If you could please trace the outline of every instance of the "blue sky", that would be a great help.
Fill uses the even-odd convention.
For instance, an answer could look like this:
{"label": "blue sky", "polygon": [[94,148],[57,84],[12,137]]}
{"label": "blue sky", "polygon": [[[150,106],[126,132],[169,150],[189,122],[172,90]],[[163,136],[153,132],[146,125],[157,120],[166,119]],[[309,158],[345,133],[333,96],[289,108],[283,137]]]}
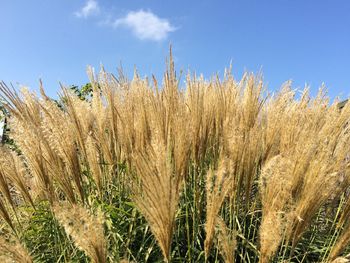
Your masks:
{"label": "blue sky", "polygon": [[135,65],[142,76],[154,74],[160,77],[165,68],[165,59],[168,53],[170,42],[173,46],[176,68],[203,74],[207,78],[216,73],[222,74],[232,61],[234,76],[239,79],[244,71],[257,72],[261,69],[270,90],[277,90],[285,80],[293,80],[293,87],[302,88],[306,84],[310,84],[312,93],[316,93],[320,85],[324,82],[332,98],[339,95],[343,98],[350,96],[350,1],[324,0],[314,1],[290,0],[268,1],[255,0],[227,1],[202,0],[200,1],[119,0],[0,0],[1,15],[0,26],[0,79],[8,83],[12,82],[15,86],[25,85],[37,90],[39,77],[43,80],[45,88],[52,97],[59,91],[59,83],[80,85],[87,82],[86,67],[91,64],[98,72],[101,62],[108,72],[115,72],[121,62],[128,75],[132,74]]}

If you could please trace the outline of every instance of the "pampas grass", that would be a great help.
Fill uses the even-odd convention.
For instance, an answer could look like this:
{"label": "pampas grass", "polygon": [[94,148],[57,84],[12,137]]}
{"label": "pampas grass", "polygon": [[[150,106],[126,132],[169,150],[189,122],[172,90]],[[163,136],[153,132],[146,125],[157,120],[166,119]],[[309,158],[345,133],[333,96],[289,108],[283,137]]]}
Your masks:
{"label": "pampas grass", "polygon": [[[132,262],[204,262],[344,262],[349,243],[350,139],[350,103],[338,107],[338,101],[330,102],[323,87],[316,97],[311,97],[306,89],[300,94],[287,82],[273,94],[266,89],[261,75],[245,74],[237,81],[227,69],[223,77],[215,76],[208,80],[191,74],[186,75],[184,84],[176,73],[171,55],[162,82],[154,78],[141,78],[135,70],[133,80],[128,80],[120,70],[117,77],[102,70],[97,74],[90,68],[88,72],[91,90],[89,97],[78,96],[67,87],[63,87],[58,101],[51,100],[40,86],[41,97],[25,89],[18,92],[1,82],[0,89],[8,116],[9,135],[15,142],[11,145],[3,145],[0,150],[0,224],[17,239],[10,244],[4,243],[7,257],[18,251],[24,262],[42,262],[42,255],[50,255],[50,260],[55,262],[70,261],[71,257],[82,262],[118,262],[122,260]],[[24,249],[11,250],[18,242]],[[105,215],[103,221],[96,211]]]}

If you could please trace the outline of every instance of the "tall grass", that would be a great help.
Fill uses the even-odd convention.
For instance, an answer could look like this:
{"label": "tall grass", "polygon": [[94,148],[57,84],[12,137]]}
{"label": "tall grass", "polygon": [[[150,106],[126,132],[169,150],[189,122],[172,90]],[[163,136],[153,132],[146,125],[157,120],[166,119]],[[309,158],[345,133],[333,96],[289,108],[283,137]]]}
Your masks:
{"label": "tall grass", "polygon": [[350,172],[350,103],[339,109],[337,101],[330,103],[322,88],[314,99],[306,89],[300,96],[287,81],[278,92],[268,93],[260,76],[245,74],[239,82],[227,71],[222,79],[216,76],[209,80],[186,75],[184,87],[176,74],[171,56],[161,85],[154,77],[142,79],[136,73],[131,81],[121,74],[117,77],[102,70],[97,76],[90,68],[88,73],[93,91],[90,97],[81,98],[63,86],[59,104],[50,99],[41,86],[41,97],[24,89],[19,94],[1,82],[0,89],[10,115],[8,125],[16,147],[0,146],[0,197],[1,233],[0,256],[7,260],[21,262],[161,262],[345,262],[350,240]]}

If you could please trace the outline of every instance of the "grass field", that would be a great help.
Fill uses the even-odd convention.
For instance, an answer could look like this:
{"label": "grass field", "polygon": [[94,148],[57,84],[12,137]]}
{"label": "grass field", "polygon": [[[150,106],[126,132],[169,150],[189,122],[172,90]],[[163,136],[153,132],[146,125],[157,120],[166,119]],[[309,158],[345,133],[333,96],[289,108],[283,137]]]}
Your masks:
{"label": "grass field", "polygon": [[102,71],[96,76],[89,70],[93,93],[79,97],[68,89],[62,89],[61,100],[55,101],[47,97],[42,88],[40,97],[24,89],[20,95],[2,83],[0,88],[10,116],[8,120],[9,136],[15,142],[1,146],[0,163],[0,205],[1,225],[0,262],[259,262],[348,262],[345,255],[349,252],[350,234],[350,201],[349,197],[350,181],[350,103],[339,109],[337,100],[331,104],[323,89],[313,99],[306,90],[299,94],[287,83],[278,91],[273,94],[266,90],[260,76],[245,74],[241,80],[236,80],[228,71],[222,79],[216,76],[209,80],[191,76],[176,76],[171,58],[162,83],[153,78],[143,80],[136,74],[130,82],[121,74],[117,77]]}

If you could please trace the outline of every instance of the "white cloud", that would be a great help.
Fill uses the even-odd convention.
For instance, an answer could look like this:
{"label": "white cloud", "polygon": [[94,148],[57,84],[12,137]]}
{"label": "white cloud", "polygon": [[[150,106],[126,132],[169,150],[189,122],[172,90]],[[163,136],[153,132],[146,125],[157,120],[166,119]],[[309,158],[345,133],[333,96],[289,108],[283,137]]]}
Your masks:
{"label": "white cloud", "polygon": [[147,40],[160,41],[167,38],[168,34],[176,30],[176,28],[170,24],[170,22],[166,19],[160,18],[152,12],[148,11],[138,10],[140,11],[131,11],[124,17],[115,20],[113,24],[114,27],[118,27],[122,26],[131,29],[135,36],[142,40]]}
{"label": "white cloud", "polygon": [[85,4],[79,11],[75,12],[75,15],[80,18],[86,18],[92,15],[94,15],[98,14],[100,10],[98,2],[95,0],[87,0],[87,1]]}

